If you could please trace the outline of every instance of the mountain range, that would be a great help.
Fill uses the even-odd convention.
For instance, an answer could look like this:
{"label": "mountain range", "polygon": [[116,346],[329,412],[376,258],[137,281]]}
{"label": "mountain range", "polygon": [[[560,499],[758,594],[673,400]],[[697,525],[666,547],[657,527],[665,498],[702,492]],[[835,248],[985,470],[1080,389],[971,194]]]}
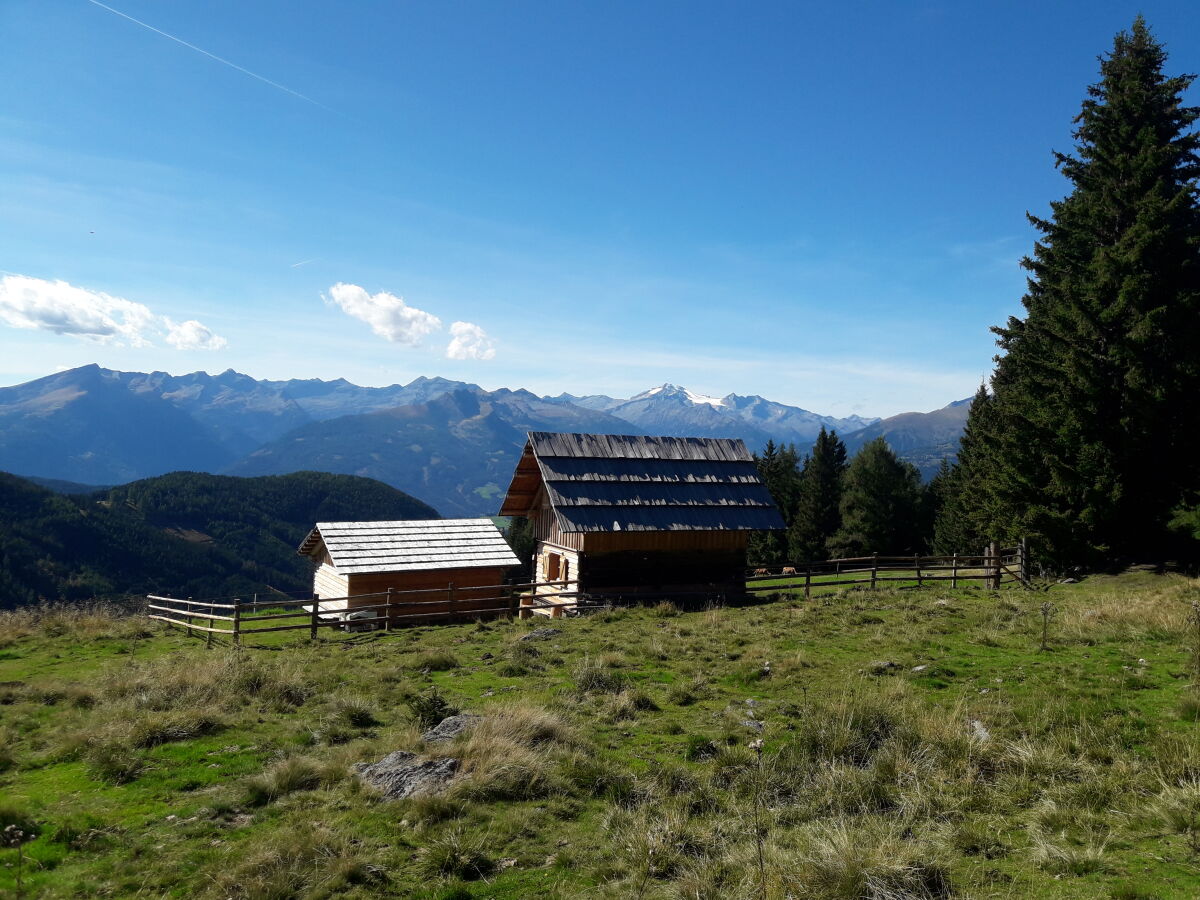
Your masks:
{"label": "mountain range", "polygon": [[408,384],[366,388],[343,380],[258,380],[230,370],[217,375],[119,372],[89,365],[0,390],[0,469],[25,476],[87,484],[119,484],[180,469],[251,476],[314,470],[375,478],[425,501],[447,516],[493,514],[529,430],[736,437],[758,450],[770,440],[807,449],[821,427],[838,431],[852,450],[880,434],[927,474],[955,452],[970,400],[960,401],[932,413],[908,413],[886,419],[826,416],[756,396],[709,397],[668,383],[628,398],[588,395],[539,396],[524,390],[487,390],[470,383],[422,377]]}

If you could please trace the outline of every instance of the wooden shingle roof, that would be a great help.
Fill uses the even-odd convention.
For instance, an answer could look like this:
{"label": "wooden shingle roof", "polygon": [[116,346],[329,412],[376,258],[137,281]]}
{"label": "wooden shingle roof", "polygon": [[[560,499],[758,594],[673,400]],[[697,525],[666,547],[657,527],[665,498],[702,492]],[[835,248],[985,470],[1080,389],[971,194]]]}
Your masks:
{"label": "wooden shingle roof", "polygon": [[579,434],[531,432],[501,510],[502,515],[526,515],[543,487],[562,532],[637,531],[779,530],[785,527],[770,495],[760,479],[752,456],[740,439]]}
{"label": "wooden shingle roof", "polygon": [[520,563],[493,522],[489,518],[318,523],[297,550],[302,555],[319,556],[322,547],[327,550],[338,573],[345,574],[463,568],[516,566]]}

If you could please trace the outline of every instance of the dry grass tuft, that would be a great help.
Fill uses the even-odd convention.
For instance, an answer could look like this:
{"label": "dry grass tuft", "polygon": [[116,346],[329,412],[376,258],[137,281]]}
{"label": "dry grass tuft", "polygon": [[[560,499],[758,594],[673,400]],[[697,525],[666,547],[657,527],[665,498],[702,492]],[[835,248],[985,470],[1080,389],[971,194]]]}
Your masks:
{"label": "dry grass tuft", "polygon": [[948,869],[941,852],[930,843],[906,834],[901,824],[876,818],[852,819],[838,818],[813,827],[797,859],[797,870],[783,877],[794,896],[838,900],[939,900],[953,896],[954,892]]}
{"label": "dry grass tuft", "polygon": [[247,779],[245,784],[247,804],[255,806],[265,805],[289,794],[299,791],[312,790],[320,786],[328,773],[314,760],[303,757],[288,757],[274,763],[262,773]]}
{"label": "dry grass tuft", "polygon": [[238,900],[282,900],[295,897],[329,897],[345,892],[355,885],[378,886],[384,879],[382,870],[363,861],[352,843],[340,834],[324,826],[307,824],[299,827],[273,831],[239,851],[232,866],[225,867],[215,879],[214,892],[216,896]]}
{"label": "dry grass tuft", "polygon": [[152,636],[155,632],[154,624],[140,615],[140,604],[125,604],[109,602],[78,603],[73,604],[45,602],[38,605],[0,611],[0,647],[7,647],[22,639],[34,636],[55,637],[68,637],[73,640],[119,639],[136,640]]}
{"label": "dry grass tuft", "polygon": [[1101,840],[1092,839],[1082,844],[1069,843],[1062,834],[1058,842],[1052,840],[1040,831],[1034,831],[1030,836],[1031,841],[1030,860],[1040,868],[1057,875],[1069,875],[1078,876],[1107,871],[1108,865],[1105,855],[1107,843]]}

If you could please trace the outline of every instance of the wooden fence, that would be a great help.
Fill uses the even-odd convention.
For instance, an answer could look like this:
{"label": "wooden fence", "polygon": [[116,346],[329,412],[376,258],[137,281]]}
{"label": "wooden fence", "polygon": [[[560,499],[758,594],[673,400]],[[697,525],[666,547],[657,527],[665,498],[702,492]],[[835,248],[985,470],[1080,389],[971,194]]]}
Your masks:
{"label": "wooden fence", "polygon": [[[307,630],[314,640],[320,628],[339,628],[347,631],[385,629],[405,625],[504,617],[525,617],[538,613],[553,616],[594,604],[587,595],[569,590],[570,582],[540,582],[514,585],[471,586],[469,596],[461,600],[458,595],[469,590],[450,583],[444,589],[390,590],[385,592],[333,598],[324,597],[296,598],[282,593],[202,599],[147,595],[146,613],[149,618],[205,635],[210,645],[214,635],[230,637],[236,645],[244,635]],[[487,597],[478,596],[483,591],[491,592]]]}
{"label": "wooden fence", "polygon": [[754,591],[803,589],[807,598],[815,588],[849,585],[869,585],[873,588],[881,583],[896,582],[915,582],[918,587],[928,583],[947,581],[955,588],[961,583],[979,582],[985,588],[998,589],[1002,584],[1016,583],[1029,586],[1027,544],[1022,540],[1017,546],[1004,548],[993,542],[979,555],[909,556],[873,554],[869,556],[760,567],[748,571],[748,589]]}

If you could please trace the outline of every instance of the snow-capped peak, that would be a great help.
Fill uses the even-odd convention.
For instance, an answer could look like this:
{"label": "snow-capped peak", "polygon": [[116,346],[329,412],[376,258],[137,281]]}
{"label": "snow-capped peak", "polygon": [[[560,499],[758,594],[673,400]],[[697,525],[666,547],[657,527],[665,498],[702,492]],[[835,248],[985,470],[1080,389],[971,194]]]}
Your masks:
{"label": "snow-capped peak", "polygon": [[694,393],[685,388],[683,390],[689,400],[694,404],[706,404],[715,407],[722,407],[726,405],[723,399]]}
{"label": "snow-capped peak", "polygon": [[669,383],[664,384],[647,390],[632,397],[629,401],[641,400],[660,395],[664,397],[675,397],[686,400],[694,405],[707,405],[717,408],[728,406],[723,399],[695,393],[686,388]]}

